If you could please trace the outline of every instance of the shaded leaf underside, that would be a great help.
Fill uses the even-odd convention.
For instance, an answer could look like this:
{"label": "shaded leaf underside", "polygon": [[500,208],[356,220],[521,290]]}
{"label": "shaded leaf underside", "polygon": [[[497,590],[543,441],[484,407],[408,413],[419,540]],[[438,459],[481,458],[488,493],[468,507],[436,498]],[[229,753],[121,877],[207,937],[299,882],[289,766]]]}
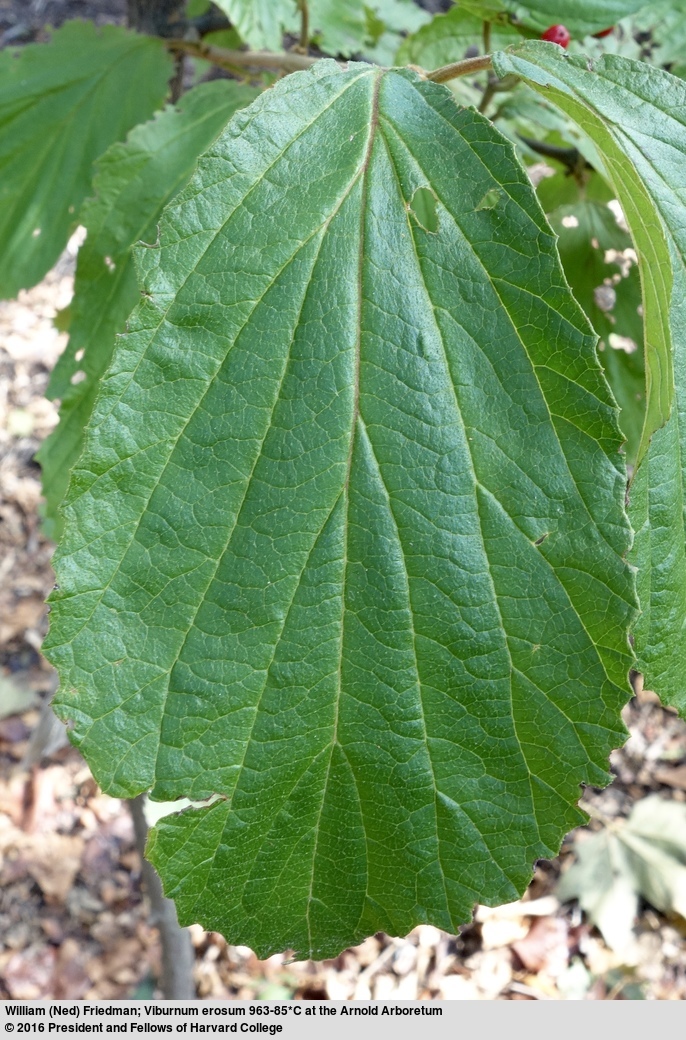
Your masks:
{"label": "shaded leaf underside", "polygon": [[[562,59],[549,48],[528,44],[521,51],[522,56],[496,55],[495,63],[499,73],[516,72],[589,129],[585,112],[602,121],[620,147],[624,168],[630,163],[639,174],[667,238],[659,255],[638,251],[643,264],[644,302],[648,370],[658,362],[656,379],[673,397],[665,425],[650,423],[651,442],[630,488],[631,517],[636,536],[630,560],[638,569],[638,589],[642,612],[635,628],[636,652],[647,684],[666,702],[686,714],[686,513],[684,508],[686,473],[686,173],[686,84],[668,73],[628,59],[608,56],[589,69],[583,59]],[[642,207],[643,215],[635,208],[637,222],[629,221],[640,242],[642,224],[648,229],[654,245],[660,245],[650,211]],[[671,353],[669,369],[664,365],[663,349],[653,350],[661,339]]]}
{"label": "shaded leaf underside", "polygon": [[[544,97],[558,106],[578,124],[597,148],[606,173],[622,206],[640,262],[643,297],[646,376],[646,418],[638,454],[639,462],[647,450],[652,434],[662,426],[670,416],[674,392],[674,378],[669,313],[672,285],[672,272],[668,246],[659,217],[658,204],[662,178],[651,170],[650,149],[645,153],[645,143],[651,127],[630,116],[636,105],[635,82],[645,78],[648,65],[609,55],[594,64],[581,57],[567,55],[555,44],[529,42],[512,52],[497,52],[494,56],[494,68],[498,75],[518,74]],[[619,82],[613,83],[617,73]]]}
{"label": "shaded leaf underside", "polygon": [[[607,752],[620,741],[633,599],[615,409],[595,356],[593,335],[564,283],[552,236],[510,145],[477,112],[459,109],[446,89],[405,73],[328,63],[287,78],[234,118],[161,222],[160,247],[141,254],[145,298],[115,352],[69,492],[48,647],[63,676],[58,706],[104,788],[123,797],[150,787],[158,799],[221,797],[209,807],[165,818],[152,833],[150,852],[185,923],[196,920],[264,953],[288,947],[321,958],[379,929],[402,935],[424,920],[454,931],[476,901],[503,902],[527,885],[533,859],[551,852],[580,815],[575,807],[581,782],[604,783]],[[425,230],[410,207],[420,187],[435,197],[435,230]]]}

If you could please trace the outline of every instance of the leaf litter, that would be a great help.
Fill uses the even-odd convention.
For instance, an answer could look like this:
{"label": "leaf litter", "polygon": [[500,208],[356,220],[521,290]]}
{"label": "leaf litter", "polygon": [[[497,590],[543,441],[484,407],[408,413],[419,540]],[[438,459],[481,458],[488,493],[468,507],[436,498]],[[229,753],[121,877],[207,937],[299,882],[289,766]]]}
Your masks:
{"label": "leaf litter", "polygon": [[[47,625],[42,600],[54,581],[50,567],[51,545],[42,537],[39,518],[39,473],[32,456],[55,422],[53,407],[42,400],[48,374],[64,342],[50,320],[68,302],[74,246],[45,281],[13,302],[0,304],[0,374],[2,378],[0,493],[2,590],[0,604],[0,681],[12,713],[0,711],[0,996],[8,998],[108,999],[155,996],[160,967],[159,939],[141,889],[140,864],[126,805],[101,793],[77,751],[58,739],[37,736],[40,724],[50,734],[50,716],[43,705],[54,687],[53,673],[37,652]],[[667,900],[655,887],[654,861],[668,859],[673,875],[686,870],[686,725],[639,687],[624,716],[631,735],[626,747],[612,756],[615,781],[606,791],[585,790],[584,800],[594,812],[589,826],[568,837],[558,860],[539,864],[524,900],[499,908],[477,907],[474,923],[454,937],[426,924],[402,939],[380,933],[331,960],[292,962],[287,951],[262,961],[247,947],[233,946],[217,934],[192,926],[197,994],[202,999],[686,999],[686,929],[682,888]],[[622,923],[628,946],[605,939],[576,901],[560,905],[594,842],[629,844],[649,870],[632,860],[633,895],[624,902]],[[674,847],[646,828],[658,809],[668,817],[669,834],[679,836]],[[18,409],[31,417],[31,429],[11,418]],[[31,612],[23,602],[41,600]],[[562,893],[555,891],[565,866]]]}

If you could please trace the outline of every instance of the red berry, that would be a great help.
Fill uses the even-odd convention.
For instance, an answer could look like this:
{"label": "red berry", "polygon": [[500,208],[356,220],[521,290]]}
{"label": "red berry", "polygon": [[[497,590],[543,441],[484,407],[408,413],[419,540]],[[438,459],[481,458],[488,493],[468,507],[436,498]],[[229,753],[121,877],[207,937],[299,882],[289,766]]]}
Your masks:
{"label": "red berry", "polygon": [[593,34],[594,38],[604,38],[608,36],[613,32],[615,27],[612,26],[608,28]]}
{"label": "red berry", "polygon": [[541,34],[541,39],[556,44],[565,49],[567,48],[571,40],[571,36],[567,28],[563,25],[553,25]]}

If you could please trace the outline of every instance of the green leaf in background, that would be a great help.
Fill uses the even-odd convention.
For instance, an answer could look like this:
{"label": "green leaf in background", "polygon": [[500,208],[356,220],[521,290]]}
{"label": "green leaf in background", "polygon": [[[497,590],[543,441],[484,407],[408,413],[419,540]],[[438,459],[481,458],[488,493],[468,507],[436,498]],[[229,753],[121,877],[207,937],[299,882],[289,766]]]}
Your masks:
{"label": "green leaf in background", "polygon": [[[598,138],[611,171],[616,163],[608,161],[616,144],[622,148],[613,177],[642,262],[648,374],[658,360],[662,384],[667,371],[661,345],[656,352],[649,349],[662,341],[673,352],[674,406],[666,424],[660,429],[650,421],[651,445],[633,481],[631,491],[631,515],[636,537],[630,560],[637,566],[641,614],[634,632],[639,665],[647,683],[665,702],[686,713],[686,518],[684,514],[684,487],[686,468],[686,84],[667,73],[624,58],[608,56],[588,67],[583,59],[560,56],[551,46],[526,44],[518,56],[499,53],[493,60],[500,75],[516,71],[581,123],[604,130]],[[669,271],[662,275],[665,263],[661,255],[653,257],[639,246],[644,225],[649,241],[659,244],[655,220],[660,221],[667,235]],[[655,216],[641,204],[640,209],[632,205],[631,173],[626,159],[639,174],[650,196]],[[670,329],[664,329],[664,317],[668,317]]]}
{"label": "green leaf in background", "polygon": [[101,377],[109,365],[117,333],[123,332],[126,320],[140,297],[130,250],[137,241],[155,242],[159,217],[164,206],[189,179],[199,154],[205,151],[236,110],[252,102],[257,91],[224,79],[201,85],[182,96],[176,108],[167,108],[152,121],[135,127],[125,143],[114,144],[99,161],[93,186],[96,196],[85,204],[79,218],[89,232],[78,256],[74,298],[70,307],[70,339],[52,374],[47,397],[62,399],[59,425],[43,443],[37,457],[43,469],[43,490],[46,500],[46,531],[56,539],[62,530],[58,510],[67,488],[71,469],[82,448],[84,429],[89,419]]}
{"label": "green leaf in background", "polygon": [[[545,212],[550,216],[558,208],[583,202],[590,202],[605,204],[613,199],[614,193],[600,175],[593,171],[583,177],[581,183],[567,171],[566,173],[557,173],[552,176],[544,177],[536,186],[537,195]],[[530,152],[527,158],[530,164],[534,153]],[[547,158],[542,161],[553,166],[553,162]],[[537,162],[542,159],[538,155]]]}
{"label": "green leaf in background", "polygon": [[0,53],[0,297],[9,297],[39,281],[57,259],[76,223],[79,208],[90,187],[93,161],[141,120],[147,120],[164,101],[172,65],[162,42],[112,26],[97,28],[90,22],[70,21],[54,33],[48,44],[36,44]]}
{"label": "green leaf in background", "polygon": [[[348,0],[344,4],[338,0],[309,0],[309,31],[326,53],[348,56],[367,50],[377,51],[383,44],[382,58],[389,60],[398,47],[400,30],[413,31],[431,17],[409,0]],[[297,35],[300,29],[300,14],[296,0],[216,0],[217,4],[227,15],[245,42],[255,49],[281,50],[284,31]],[[382,39],[387,32],[389,40]]]}
{"label": "green leaf in background", "polygon": [[463,11],[473,15],[481,21],[488,21],[495,25],[496,24],[505,25],[511,22],[510,12],[505,4],[504,0],[459,0],[459,8]]}
{"label": "green leaf in background", "polygon": [[296,0],[216,0],[217,6],[225,13],[244,41],[254,49],[280,50],[282,46],[282,38],[285,27],[296,23],[297,17]]}
{"label": "green leaf in background", "polygon": [[615,260],[607,261],[606,256],[609,251],[622,254],[632,246],[630,236],[620,228],[609,206],[589,201],[583,201],[556,209],[548,218],[559,239],[558,246],[565,273],[575,297],[601,338],[600,359],[620,410],[620,427],[627,438],[626,453],[630,463],[635,461],[644,420],[645,406],[645,383],[642,318],[639,312],[641,304],[641,287],[637,266],[626,259],[622,265]]}
{"label": "green leaf in background", "polygon": [[[616,412],[595,353],[595,337],[565,284],[553,237],[511,145],[479,113],[457,107],[448,89],[405,72],[323,62],[310,71],[287,77],[235,116],[161,220],[159,248],[140,251],[144,295],[114,353],[69,490],[47,652],[62,674],[58,710],[106,790],[123,797],[148,788],[158,800],[220,796],[211,806],[163,818],[151,836],[150,853],[185,924],[196,920],[264,954],[287,948],[315,957],[328,956],[378,930],[402,935],[422,921],[455,931],[477,899],[498,905],[525,889],[535,858],[551,854],[576,821],[579,783],[605,784],[607,755],[625,736],[619,711],[627,696],[628,627],[635,611]],[[412,208],[418,190],[426,229]]]}
{"label": "green leaf in background", "polygon": [[683,67],[686,63],[686,0],[659,0],[645,6],[637,16],[634,22],[635,29],[642,32],[650,32],[652,38],[650,42],[651,61],[660,65],[674,64]]}
{"label": "green leaf in background", "polygon": [[367,0],[365,6],[367,37],[362,48],[365,57],[378,63],[391,66],[396,63],[396,55],[400,44],[408,33],[414,33],[430,21],[430,15],[411,0]]}
{"label": "green leaf in background", "polygon": [[524,25],[542,32],[553,24],[564,24],[574,37],[581,38],[613,26],[623,18],[634,13],[645,6],[646,0],[524,0],[523,4],[515,0],[502,0],[503,5]]}
{"label": "green leaf in background", "polygon": [[638,454],[639,462],[647,450],[652,434],[664,424],[670,416],[674,393],[674,378],[669,313],[673,275],[668,243],[662,233],[659,213],[664,204],[669,208],[679,201],[675,189],[664,182],[665,173],[654,168],[652,149],[646,130],[651,128],[651,117],[668,126],[669,120],[661,107],[653,105],[648,116],[644,110],[638,117],[636,95],[648,77],[652,83],[656,72],[641,63],[609,55],[590,65],[587,59],[566,54],[555,44],[528,42],[511,52],[496,52],[493,61],[497,75],[518,74],[531,86],[573,118],[598,148],[605,175],[612,185],[626,217],[640,262],[643,293],[645,356],[646,366],[646,418]]}
{"label": "green leaf in background", "polygon": [[[483,21],[460,7],[453,7],[448,13],[436,15],[432,20],[403,42],[397,54],[396,61],[398,65],[414,64],[429,71],[464,58],[468,48],[476,46],[483,54]],[[521,39],[516,30],[507,26],[494,26],[492,33],[492,44],[494,48],[503,48]]]}

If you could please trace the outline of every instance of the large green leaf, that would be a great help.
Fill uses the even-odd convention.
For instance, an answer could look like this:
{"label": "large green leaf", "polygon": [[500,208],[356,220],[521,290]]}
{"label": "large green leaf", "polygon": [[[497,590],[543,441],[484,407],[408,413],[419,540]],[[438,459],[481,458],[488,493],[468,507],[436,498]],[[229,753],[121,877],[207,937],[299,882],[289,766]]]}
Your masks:
{"label": "large green leaf", "polygon": [[161,41],[109,26],[98,29],[92,23],[72,21],[54,33],[50,43],[33,45],[0,54],[0,275],[0,296],[15,296],[19,289],[36,283],[55,262],[76,222],[77,211],[89,188],[93,162],[112,143],[123,138],[131,127],[148,118],[164,101],[172,63]]}
{"label": "large green leaf", "polygon": [[595,337],[565,284],[550,229],[509,143],[479,113],[458,107],[447,89],[412,73],[322,62],[314,70],[286,78],[233,119],[161,221],[159,248],[141,251],[144,298],[115,351],[70,487],[47,650],[63,678],[57,706],[104,788],[122,797],[152,786],[156,799],[220,797],[210,806],[163,819],[151,839],[151,855],[184,922],[199,920],[262,953],[287,947],[316,957],[330,954],[378,929],[401,935],[423,920],[453,930],[470,916],[474,900],[501,903],[525,888],[534,858],[551,854],[576,820],[579,783],[606,783],[606,755],[624,738],[620,715],[630,660],[626,632],[634,611],[616,412],[595,354]]}
{"label": "large green leaf", "polygon": [[[551,226],[559,237],[558,246],[565,273],[576,298],[601,338],[600,359],[620,410],[620,426],[627,439],[626,452],[628,460],[633,463],[637,454],[645,412],[645,381],[642,320],[639,310],[641,305],[641,290],[637,267],[633,263],[624,275],[616,259],[608,261],[607,252],[621,253],[631,247],[631,237],[621,229],[608,206],[590,201],[580,201],[575,204],[562,206],[549,215]],[[615,340],[615,336],[622,338],[625,343]]]}
{"label": "large green leaf", "polygon": [[[582,123],[602,126],[606,133],[597,137],[608,157],[616,141],[624,153],[623,168],[617,167],[617,192],[631,182],[627,174],[637,170],[648,192],[655,215],[643,207],[633,215],[629,193],[620,194],[637,244],[643,237],[637,215],[655,245],[659,245],[658,219],[667,235],[669,276],[660,275],[665,263],[661,253],[654,257],[642,252],[648,375],[656,362],[667,373],[661,349],[651,351],[660,338],[669,348],[670,332],[674,350],[675,404],[668,422],[662,429],[651,428],[650,447],[631,486],[631,519],[637,534],[631,560],[639,569],[639,592],[642,612],[635,634],[639,663],[648,683],[666,701],[686,713],[686,521],[684,515],[684,485],[686,470],[686,84],[667,73],[627,59],[609,56],[589,67],[583,59],[561,58],[550,46],[525,44],[520,56],[497,54],[495,64],[501,74],[516,71]],[[673,293],[653,292],[661,278],[667,291],[673,278]]]}
{"label": "large green leaf", "polygon": [[84,429],[89,419],[100,380],[111,360],[116,335],[124,331],[125,322],[140,297],[131,252],[133,244],[140,241],[155,242],[157,221],[165,204],[184,186],[193,171],[199,153],[204,152],[236,110],[250,103],[256,95],[256,90],[224,79],[199,86],[183,96],[176,108],[168,108],[149,123],[135,127],[125,143],[114,144],[99,161],[94,182],[95,197],[86,203],[79,217],[89,233],[78,257],[74,298],[71,305],[70,340],[52,375],[47,396],[61,399],[60,423],[43,444],[37,456],[42,468],[48,533],[55,538],[62,527],[57,511],[68,486],[70,471],[82,448]]}
{"label": "large green leaf", "polygon": [[661,74],[640,62],[609,55],[594,62],[579,56],[569,56],[554,44],[528,42],[513,52],[496,52],[493,67],[500,76],[516,74],[573,118],[598,148],[604,171],[621,202],[640,262],[643,295],[646,378],[646,418],[638,454],[639,460],[644,456],[653,433],[669,419],[674,393],[674,380],[669,313],[673,275],[668,243],[660,220],[660,210],[681,204],[676,188],[664,179],[673,175],[663,164],[672,165],[674,144],[679,144],[679,132],[667,149],[662,163],[655,167],[651,116],[669,133],[669,120],[662,107],[653,102],[649,117],[636,107],[642,91],[653,92],[652,81]]}

